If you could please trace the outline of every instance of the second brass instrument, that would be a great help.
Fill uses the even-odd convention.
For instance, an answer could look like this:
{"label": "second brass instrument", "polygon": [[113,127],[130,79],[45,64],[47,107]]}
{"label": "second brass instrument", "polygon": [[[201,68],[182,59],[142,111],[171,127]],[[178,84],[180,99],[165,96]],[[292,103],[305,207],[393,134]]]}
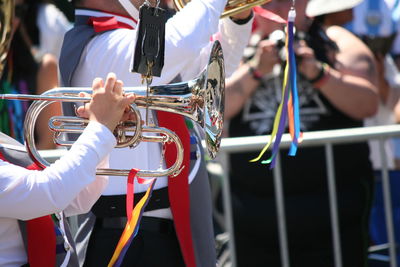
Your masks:
{"label": "second brass instrument", "polygon": [[[222,12],[221,18],[228,17],[236,14],[251,8],[257,6],[264,4],[271,1],[272,0],[228,0],[223,13]],[[173,0],[175,6],[178,11],[182,9],[186,4],[190,2],[190,0]]]}

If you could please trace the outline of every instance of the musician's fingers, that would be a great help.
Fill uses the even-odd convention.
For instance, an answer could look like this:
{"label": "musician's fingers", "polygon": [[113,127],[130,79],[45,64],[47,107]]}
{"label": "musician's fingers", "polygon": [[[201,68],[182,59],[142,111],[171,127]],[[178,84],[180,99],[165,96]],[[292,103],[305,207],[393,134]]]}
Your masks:
{"label": "musician's fingers", "polygon": [[124,111],[123,118],[122,120],[127,121],[137,121],[136,113],[134,112],[129,108]]}
{"label": "musician's fingers", "polygon": [[126,121],[130,120],[130,112],[125,111],[122,116],[121,119],[121,121]]}
{"label": "musician's fingers", "polygon": [[79,97],[91,97],[91,95],[85,92],[80,92],[79,95]]}
{"label": "musician's fingers", "polygon": [[103,81],[101,78],[98,77],[94,79],[92,83],[92,88],[94,91],[99,89],[103,87],[104,86]]}
{"label": "musician's fingers", "polygon": [[126,101],[130,104],[130,103],[134,103],[135,99],[136,99],[136,95],[133,93],[127,93],[129,94],[125,94]]}
{"label": "musician's fingers", "polygon": [[136,121],[136,117],[133,113],[133,112],[129,111],[130,112],[127,112],[128,117],[127,115],[127,120],[132,121]]}
{"label": "musician's fingers", "polygon": [[[88,108],[87,110],[87,105],[89,105],[89,103],[84,103],[83,105],[78,107],[77,109],[75,106],[75,112],[77,116],[87,118],[89,117]],[[80,92],[79,95],[79,97],[84,97],[91,98],[91,95],[85,92]]]}
{"label": "musician's fingers", "polygon": [[113,90],[115,86],[117,80],[116,77],[115,73],[112,73],[112,72],[108,74],[107,77],[105,85],[105,88],[106,92],[113,92]]}
{"label": "musician's fingers", "polygon": [[86,103],[85,105],[81,106],[76,109],[76,112],[79,117],[85,118],[89,118],[89,113],[87,108],[85,108]]}
{"label": "musician's fingers", "polygon": [[113,86],[113,91],[119,95],[123,95],[123,82],[121,80],[117,80],[115,83],[114,88]]}

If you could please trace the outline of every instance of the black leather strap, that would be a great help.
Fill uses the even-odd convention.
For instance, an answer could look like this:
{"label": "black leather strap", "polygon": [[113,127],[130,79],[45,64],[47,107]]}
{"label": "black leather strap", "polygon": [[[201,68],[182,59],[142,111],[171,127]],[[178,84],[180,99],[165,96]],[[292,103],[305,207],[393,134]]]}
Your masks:
{"label": "black leather strap", "polygon": [[[101,196],[92,208],[92,212],[94,213],[97,218],[116,217],[126,217],[126,195],[113,195],[111,196]],[[168,191],[167,187],[155,190],[154,190],[146,207],[145,211],[157,210],[158,209],[166,208],[170,207],[168,195]],[[145,192],[140,193],[136,193],[134,196],[134,202],[136,206],[140,199],[144,196]]]}
{"label": "black leather strap", "polygon": [[[169,219],[153,217],[143,216],[140,222],[140,230],[142,230],[150,232],[154,232],[162,234],[171,234],[175,233],[175,229],[173,221]],[[124,229],[126,225],[127,221],[127,217],[114,217],[110,218],[98,218],[96,221],[96,227],[100,227],[104,229]]]}

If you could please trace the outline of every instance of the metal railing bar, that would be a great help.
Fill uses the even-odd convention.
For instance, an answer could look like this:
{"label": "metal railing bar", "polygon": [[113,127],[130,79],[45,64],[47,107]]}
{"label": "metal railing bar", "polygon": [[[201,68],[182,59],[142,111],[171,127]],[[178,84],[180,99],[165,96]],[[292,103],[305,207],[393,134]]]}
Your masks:
{"label": "metal railing bar", "polygon": [[390,261],[390,257],[386,255],[378,254],[370,254],[368,258],[374,260],[376,260],[382,262],[388,262]]}
{"label": "metal railing bar", "polygon": [[375,252],[388,249],[389,248],[389,244],[387,243],[385,244],[374,245],[370,247],[369,246],[368,252]]}
{"label": "metal railing bar", "polygon": [[277,212],[277,221],[278,225],[279,239],[281,259],[281,267],[290,267],[289,260],[289,254],[287,234],[286,220],[285,211],[284,197],[282,180],[282,176],[280,158],[280,153],[278,152],[276,156],[276,164],[273,170],[275,195]]}
{"label": "metal railing bar", "polygon": [[394,234],[393,220],[391,199],[390,182],[388,172],[388,167],[387,162],[386,153],[384,149],[384,138],[379,138],[379,144],[381,160],[382,164],[381,169],[382,179],[383,193],[384,201],[385,217],[387,232],[388,242],[389,246],[390,266],[393,267],[397,267],[396,248],[396,244]]}
{"label": "metal railing bar", "polygon": [[[339,143],[361,141],[366,141],[372,139],[396,137],[400,135],[400,125],[396,124],[395,125],[377,126],[331,130],[307,132],[303,132],[303,140],[299,145],[299,149],[304,146],[308,146],[325,145],[325,143],[329,142],[333,144]],[[260,136],[244,137],[222,138],[221,147],[220,151],[231,153],[238,152],[245,152],[261,150],[269,139],[271,135],[262,135]],[[41,156],[45,158],[46,160],[58,157],[66,152],[64,149],[57,149],[55,150],[43,150],[39,151]],[[284,134],[282,138],[281,145],[282,148],[290,147],[291,139],[289,134]],[[205,147],[205,143],[202,141],[203,147]]]}
{"label": "metal railing bar", "polygon": [[[400,125],[389,125],[385,126],[378,126],[368,127],[352,128],[336,130],[331,130],[307,132],[303,132],[303,141],[299,144],[299,148],[309,146],[324,145],[328,142],[333,144],[366,141],[372,139],[396,137],[400,135]],[[261,135],[263,136],[242,137],[224,138],[221,143],[221,150],[231,153],[238,152],[247,152],[261,150],[270,138],[270,135]],[[280,147],[286,148],[290,147],[291,139],[289,134],[284,134],[281,142]]]}
{"label": "metal railing bar", "polygon": [[[232,213],[232,203],[231,198],[230,183],[227,170],[223,172],[222,187],[223,203],[225,216],[226,230],[229,234],[229,239],[228,246],[230,251],[231,259],[231,266],[233,267],[237,267],[236,256],[235,242],[234,235],[233,214]],[[225,158],[227,157],[222,157]]]}
{"label": "metal railing bar", "polygon": [[337,196],[335,178],[333,151],[332,144],[328,142],[325,146],[325,150],[327,169],[328,188],[329,194],[330,213],[331,217],[332,237],[333,244],[334,256],[335,267],[342,267],[342,257],[341,248],[340,233],[339,220],[337,200]]}

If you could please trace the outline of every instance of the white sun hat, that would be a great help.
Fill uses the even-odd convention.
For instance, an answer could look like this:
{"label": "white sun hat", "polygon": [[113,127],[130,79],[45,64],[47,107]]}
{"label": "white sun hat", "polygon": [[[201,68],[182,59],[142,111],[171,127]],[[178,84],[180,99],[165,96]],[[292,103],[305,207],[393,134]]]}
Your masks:
{"label": "white sun hat", "polygon": [[363,1],[364,0],[309,0],[306,9],[306,15],[309,17],[315,17],[321,15],[338,12],[341,11],[353,8]]}

